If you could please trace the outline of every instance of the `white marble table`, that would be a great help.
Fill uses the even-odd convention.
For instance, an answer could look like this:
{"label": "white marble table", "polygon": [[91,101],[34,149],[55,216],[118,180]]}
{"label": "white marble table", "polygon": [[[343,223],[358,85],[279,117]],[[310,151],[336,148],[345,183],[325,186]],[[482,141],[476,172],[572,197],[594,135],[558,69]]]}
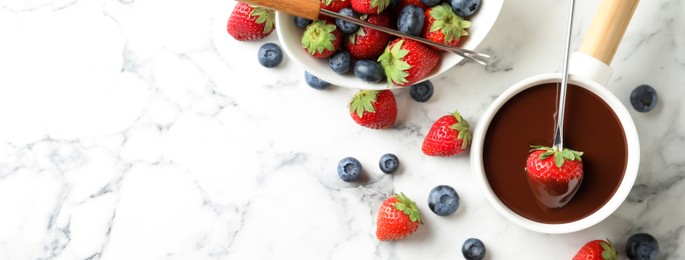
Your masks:
{"label": "white marble table", "polygon": [[[531,75],[560,71],[567,1],[506,0],[500,19],[480,49],[496,55],[496,63],[484,69],[475,63],[460,64],[436,81],[436,95],[424,105],[411,101],[405,91],[397,94],[401,112],[395,129],[379,131],[360,128],[348,117],[346,104],[354,90],[341,88],[319,91],[309,88],[303,80],[303,68],[287,58],[278,69],[261,68],[256,59],[258,45],[278,41],[275,35],[256,43],[237,43],[224,30],[233,2],[228,0],[31,0],[0,0],[0,259],[461,259],[460,245],[468,237],[479,237],[487,246],[489,259],[569,259],[585,241],[605,237],[614,241],[622,255],[627,237],[636,232],[649,232],[659,239],[663,259],[685,259],[685,210],[682,202],[685,192],[685,106],[685,3],[677,0],[642,0],[614,62],[615,74],[608,87],[629,107],[641,137],[642,157],[639,176],[627,201],[609,218],[590,229],[566,235],[545,235],[524,230],[501,217],[486,201],[471,174],[468,155],[446,158],[423,157],[419,145],[434,119],[457,108],[474,125],[490,102],[507,87]],[[380,243],[374,238],[376,208],[384,197],[395,191],[405,193],[418,202],[426,223],[415,235],[402,241]],[[454,186],[462,196],[461,208],[451,217],[439,217],[430,212],[425,201],[431,188],[442,183]],[[630,107],[628,95],[635,86],[649,83],[659,91],[659,106],[651,113],[637,113]],[[354,156],[364,164],[367,177],[361,183],[347,184],[337,179],[336,164],[344,156]],[[577,47],[591,20],[598,1],[579,0],[573,46]],[[377,167],[378,158],[387,151],[398,155],[403,166],[395,176],[384,176]]]}

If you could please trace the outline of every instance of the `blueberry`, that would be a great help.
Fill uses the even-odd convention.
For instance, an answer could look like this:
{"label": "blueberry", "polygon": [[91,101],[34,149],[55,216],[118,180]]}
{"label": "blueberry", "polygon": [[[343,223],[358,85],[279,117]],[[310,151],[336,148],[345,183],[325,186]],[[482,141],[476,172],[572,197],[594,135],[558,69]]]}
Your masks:
{"label": "blueberry", "polygon": [[352,157],[346,157],[341,160],[338,165],[337,169],[338,175],[343,181],[348,182],[352,182],[358,179],[361,174],[362,170],[362,166],[360,162],[356,159]]}
{"label": "blueberry", "polygon": [[439,185],[432,189],[429,194],[428,201],[429,208],[436,214],[440,216],[447,216],[455,212],[459,206],[460,202],[459,197],[457,193],[452,187],[445,185]]}
{"label": "blueberry", "polygon": [[306,71],[305,72],[305,80],[308,85],[313,88],[318,90],[322,90],[326,88],[331,84],[327,82],[322,80]]}
{"label": "blueberry", "polygon": [[[344,33],[349,34],[356,32],[359,28],[360,27],[356,24],[340,19],[336,19],[335,23],[340,30],[340,31]],[[339,14],[343,15],[348,17],[359,18],[360,15],[352,9],[350,8],[344,8],[339,11]]]}
{"label": "blueberry", "polygon": [[395,172],[399,167],[399,161],[397,156],[393,154],[385,154],[380,158],[379,165],[379,166],[382,172],[386,174],[391,174]]}
{"label": "blueberry", "polygon": [[463,18],[470,16],[477,12],[480,6],[481,2],[481,0],[451,0],[450,3],[454,12],[459,16]]}
{"label": "blueberry", "polygon": [[476,238],[468,238],[463,244],[462,249],[462,253],[466,260],[478,260],[483,259],[486,253],[486,249],[482,241]]}
{"label": "blueberry", "polygon": [[657,94],[656,90],[652,87],[644,84],[639,86],[632,91],[630,95],[630,101],[632,106],[639,112],[645,113],[650,111],[656,107],[657,101]]}
{"label": "blueberry", "polygon": [[311,20],[304,18],[296,16],[295,18],[294,16],[294,21],[295,25],[299,28],[305,28],[310,24],[312,23],[312,20]]}
{"label": "blueberry", "polygon": [[651,235],[644,233],[638,233],[631,236],[628,240],[626,244],[626,254],[629,259],[634,260],[652,260],[657,258],[659,252],[659,248],[658,241]]}
{"label": "blueberry", "polygon": [[350,70],[352,61],[350,53],[347,51],[343,50],[343,51],[338,52],[333,55],[329,58],[329,64],[331,69],[335,72],[339,74],[344,74],[348,72]]}
{"label": "blueberry", "polygon": [[409,93],[412,98],[413,99],[418,102],[425,102],[431,98],[433,94],[434,90],[433,85],[430,81],[426,80],[426,81],[412,85],[409,90]]}
{"label": "blueberry", "polygon": [[432,7],[440,3],[441,2],[443,1],[441,0],[421,0],[421,3],[425,5],[427,7]]}
{"label": "blueberry", "polygon": [[425,17],[424,10],[418,6],[412,5],[406,5],[401,11],[399,16],[397,20],[397,27],[400,32],[404,33],[409,35],[420,36],[424,23]]}
{"label": "blueberry", "polygon": [[260,47],[258,53],[258,57],[259,63],[263,66],[268,68],[272,68],[277,66],[281,63],[283,58],[283,54],[281,48],[277,45],[273,43],[266,43]]}
{"label": "blueberry", "polygon": [[375,61],[371,60],[360,60],[355,63],[354,70],[354,75],[358,78],[365,82],[378,83],[385,77],[383,69],[379,63]]}

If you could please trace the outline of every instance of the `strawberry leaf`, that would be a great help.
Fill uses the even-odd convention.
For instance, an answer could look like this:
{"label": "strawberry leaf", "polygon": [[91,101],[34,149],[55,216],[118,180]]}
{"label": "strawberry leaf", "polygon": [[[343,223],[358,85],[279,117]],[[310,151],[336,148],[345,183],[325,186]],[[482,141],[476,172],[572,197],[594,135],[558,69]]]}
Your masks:
{"label": "strawberry leaf", "polygon": [[370,4],[370,6],[371,8],[378,7],[377,9],[377,13],[379,14],[383,11],[389,6],[390,2],[390,0],[372,0]]}
{"label": "strawberry leaf", "polygon": [[421,216],[416,204],[402,193],[394,195],[397,200],[397,202],[393,205],[395,209],[402,212],[408,216],[412,222],[417,222],[422,223]]}
{"label": "strawberry leaf", "polygon": [[382,55],[378,59],[386,74],[388,83],[402,84],[408,82],[406,78],[409,76],[409,72],[405,72],[413,67],[403,60],[402,59],[409,54],[409,51],[401,48],[404,42],[404,38],[393,45],[388,45]]}
{"label": "strawberry leaf", "polygon": [[556,164],[557,168],[561,168],[563,165],[565,161],[563,156],[562,153],[556,152],[554,154],[555,166]]}
{"label": "strawberry leaf", "polygon": [[466,149],[470,143],[472,139],[472,136],[469,130],[470,124],[469,126],[468,122],[456,111],[451,114],[456,118],[457,122],[457,123],[450,126],[450,128],[459,131],[458,138],[462,140],[462,144],[461,148]]}
{"label": "strawberry leaf", "polygon": [[325,6],[329,6],[334,0],[323,0]]}
{"label": "strawberry leaf", "polygon": [[555,153],[552,151],[548,151],[546,152],[545,152],[541,154],[540,153],[539,160],[544,160],[548,158]]}
{"label": "strawberry leaf", "polygon": [[612,244],[610,240],[607,239],[608,242],[601,241],[600,244],[603,249],[601,255],[604,260],[617,260],[617,253]]}
{"label": "strawberry leaf", "polygon": [[333,43],[336,39],[335,33],[333,33],[336,29],[336,25],[332,24],[328,24],[323,21],[316,21],[308,26],[305,31],[302,38],[301,43],[303,47],[307,50],[309,54],[320,53],[326,50],[335,50]]}
{"label": "strawberry leaf", "polygon": [[447,44],[463,36],[468,35],[468,33],[465,29],[471,27],[471,22],[465,20],[454,13],[450,5],[446,3],[430,8],[429,14],[434,20],[430,28],[430,32],[434,32],[439,31],[444,35],[444,43]]}
{"label": "strawberry leaf", "polygon": [[366,90],[361,90],[355,94],[350,104],[350,113],[354,113],[356,112],[359,118],[362,118],[365,112],[375,113],[375,109],[372,103],[375,103],[377,99],[377,95],[380,91]]}
{"label": "strawberry leaf", "polygon": [[257,18],[255,22],[258,24],[264,24],[263,33],[267,33],[271,32],[274,28],[275,18],[275,12],[272,10],[261,7],[252,7],[254,8],[250,14],[250,16],[256,16]]}

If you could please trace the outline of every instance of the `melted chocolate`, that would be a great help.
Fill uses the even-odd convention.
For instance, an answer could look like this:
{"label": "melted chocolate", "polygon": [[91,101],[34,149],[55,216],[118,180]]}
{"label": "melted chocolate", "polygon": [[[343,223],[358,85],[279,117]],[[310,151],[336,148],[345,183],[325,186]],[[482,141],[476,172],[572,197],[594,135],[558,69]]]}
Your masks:
{"label": "melted chocolate", "polygon": [[568,204],[561,208],[551,209],[538,205],[529,185],[524,169],[531,145],[552,146],[555,122],[557,83],[550,83],[529,88],[514,96],[500,108],[489,125],[484,144],[483,157],[486,175],[490,186],[498,198],[511,210],[524,217],[534,221],[552,224],[572,222],[584,218],[601,208],[613,195],[622,181],[627,162],[627,145],[624,131],[617,116],[605,102],[590,91],[574,85],[569,85],[566,105],[564,129],[564,147],[583,152],[584,177],[578,191]]}

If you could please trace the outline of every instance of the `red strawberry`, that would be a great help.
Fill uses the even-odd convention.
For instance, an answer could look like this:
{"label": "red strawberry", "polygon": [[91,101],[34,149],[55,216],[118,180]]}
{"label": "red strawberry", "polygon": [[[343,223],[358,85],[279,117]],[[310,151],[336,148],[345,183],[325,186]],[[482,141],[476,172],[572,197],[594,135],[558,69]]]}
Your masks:
{"label": "red strawberry", "polygon": [[351,0],[320,0],[321,4],[319,8],[329,10],[336,13],[345,8],[350,7],[351,3]]}
{"label": "red strawberry", "polygon": [[384,52],[378,59],[383,67],[387,77],[387,82],[400,86],[410,86],[427,76],[437,65],[440,57],[435,50],[411,39],[398,38],[390,43],[386,48]]}
{"label": "red strawberry", "polygon": [[361,90],[355,94],[349,104],[350,114],[353,120],[362,126],[373,129],[382,129],[392,127],[396,121],[397,115],[397,107],[394,95],[390,90],[382,90],[378,91],[370,90]]}
{"label": "red strawberry", "polygon": [[[394,37],[380,31],[364,27],[360,27],[357,32],[348,36],[346,43],[346,48],[355,59],[375,59],[382,54],[389,41]],[[378,15],[362,15],[359,19],[367,20],[369,23],[385,27],[392,27],[392,23],[387,14],[380,14]]]}
{"label": "red strawberry", "polygon": [[582,181],[583,175],[583,165],[581,160],[582,152],[575,151],[568,149],[564,149],[560,152],[556,147],[552,148],[540,146],[532,146],[532,152],[527,160],[526,169],[529,184],[537,200],[543,205],[550,208],[560,208],[567,204],[576,192]]}
{"label": "red strawberry", "polygon": [[338,50],[341,44],[341,35],[336,25],[330,22],[320,20],[314,22],[307,27],[302,37],[301,44],[310,55],[319,58],[325,58],[330,56]]}
{"label": "red strawberry", "polygon": [[351,0],[351,5],[354,10],[360,13],[369,14],[379,14],[385,10],[389,5],[391,0]]}
{"label": "red strawberry", "polygon": [[424,26],[422,30],[422,36],[427,39],[435,42],[453,46],[457,46],[462,36],[468,35],[468,32],[464,29],[472,27],[470,22],[456,15],[449,4],[443,3],[444,4],[435,6],[425,11],[425,19]]}
{"label": "red strawberry", "polygon": [[274,23],[275,19],[273,10],[267,9],[260,7],[254,7],[239,1],[235,6],[228,21],[227,30],[230,35],[237,40],[242,41],[252,41],[261,39],[271,34],[274,28]]}
{"label": "red strawberry", "polygon": [[380,207],[378,212],[376,236],[380,240],[384,241],[401,239],[414,233],[422,223],[420,213],[415,203],[402,193],[393,196],[385,200]]}
{"label": "red strawberry", "polygon": [[609,240],[605,241],[601,240],[594,240],[585,244],[577,253],[573,258],[573,260],[617,260],[617,253],[612,244]]}
{"label": "red strawberry", "polygon": [[463,152],[469,145],[472,137],[470,132],[468,122],[456,111],[449,115],[442,116],[433,124],[425,138],[422,147],[423,153],[430,156],[452,156]]}

